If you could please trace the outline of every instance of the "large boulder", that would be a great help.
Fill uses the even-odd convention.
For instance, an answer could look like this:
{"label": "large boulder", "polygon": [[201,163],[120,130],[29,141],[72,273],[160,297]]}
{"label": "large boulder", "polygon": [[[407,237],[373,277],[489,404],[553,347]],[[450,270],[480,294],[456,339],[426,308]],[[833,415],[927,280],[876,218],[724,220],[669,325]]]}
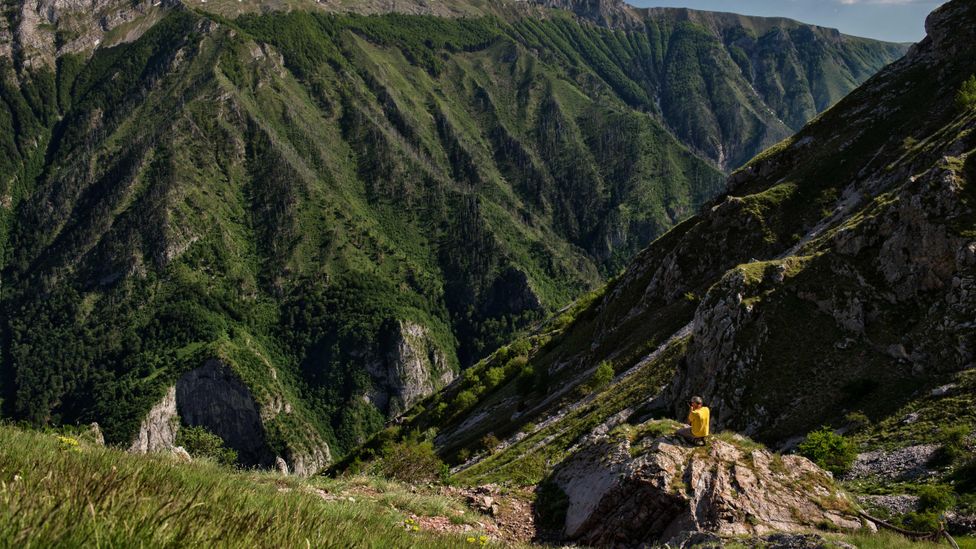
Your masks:
{"label": "large boulder", "polygon": [[820,530],[857,529],[863,526],[848,498],[835,487],[831,476],[804,457],[774,454],[744,438],[713,439],[705,447],[688,447],[668,437],[639,436],[641,432],[661,432],[651,422],[623,432],[619,431],[595,439],[560,465],[551,478],[566,496],[567,505],[563,534],[568,539],[594,545],[627,547],[658,543],[679,543],[695,533],[708,533],[720,536],[760,536],[775,532],[799,533]]}

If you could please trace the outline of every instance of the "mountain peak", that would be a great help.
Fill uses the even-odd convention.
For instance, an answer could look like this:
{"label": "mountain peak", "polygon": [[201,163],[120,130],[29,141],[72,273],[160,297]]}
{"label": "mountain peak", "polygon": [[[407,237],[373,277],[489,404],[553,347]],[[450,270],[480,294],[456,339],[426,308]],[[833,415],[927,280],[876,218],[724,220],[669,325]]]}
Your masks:
{"label": "mountain peak", "polygon": [[927,18],[925,24],[927,39],[931,41],[937,50],[943,50],[948,54],[953,55],[967,48],[972,48],[972,44],[976,41],[976,2],[961,0],[953,0],[941,6],[932,12]]}

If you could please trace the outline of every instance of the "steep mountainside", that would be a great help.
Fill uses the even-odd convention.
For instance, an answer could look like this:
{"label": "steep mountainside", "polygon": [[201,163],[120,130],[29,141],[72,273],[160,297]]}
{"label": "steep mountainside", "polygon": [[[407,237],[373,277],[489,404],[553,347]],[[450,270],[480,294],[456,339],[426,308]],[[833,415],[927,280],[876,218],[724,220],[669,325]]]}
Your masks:
{"label": "steep mountainside", "polygon": [[[517,4],[446,3],[448,18],[391,13],[369,17],[342,12],[342,3],[326,3],[327,9],[263,10],[257,2],[233,11],[224,3],[197,4],[99,1],[90,6],[56,0],[5,4],[0,24],[0,248],[2,262],[0,395],[3,413],[39,424],[98,420],[112,443],[150,447],[172,443],[175,422],[205,424],[226,439],[249,463],[266,465],[283,455],[294,470],[311,471],[365,437],[526,325],[597,285],[644,246],[721,190],[721,173],[788,132],[792,114],[779,121],[774,105],[792,103],[793,92],[811,97],[810,108],[793,114],[807,118],[901,52],[899,46],[846,37],[788,22],[715,19],[691,12],[644,13],[633,27],[612,29],[561,11]],[[200,407],[198,394],[213,394],[220,405]],[[271,8],[303,8],[302,2],[280,2]]]}
{"label": "steep mountainside", "polygon": [[846,426],[850,412],[864,413],[859,439],[870,448],[939,442],[953,427],[964,439],[976,426],[976,412],[971,375],[976,363],[976,73],[976,4],[959,0],[939,8],[927,21],[928,37],[901,59],[791,137],[731,175],[726,193],[646,248],[622,275],[526,337],[504,347],[474,367],[445,390],[411,410],[403,426],[393,427],[375,442],[402,432],[429,432],[463,479],[538,483],[589,440],[620,426],[662,416],[682,418],[690,395],[701,394],[712,409],[712,430],[731,429],[786,448],[821,425]]}

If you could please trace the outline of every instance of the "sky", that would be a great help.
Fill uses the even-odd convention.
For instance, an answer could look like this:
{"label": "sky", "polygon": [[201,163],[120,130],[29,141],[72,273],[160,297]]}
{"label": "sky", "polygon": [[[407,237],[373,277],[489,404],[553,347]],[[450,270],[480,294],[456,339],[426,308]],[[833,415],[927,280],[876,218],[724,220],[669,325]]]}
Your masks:
{"label": "sky", "polygon": [[641,7],[657,6],[684,7],[706,10],[732,12],[749,15],[774,16],[787,17],[804,22],[838,29],[847,34],[898,42],[916,42],[924,38],[924,20],[929,13],[944,2],[944,0],[626,0],[630,4]]}

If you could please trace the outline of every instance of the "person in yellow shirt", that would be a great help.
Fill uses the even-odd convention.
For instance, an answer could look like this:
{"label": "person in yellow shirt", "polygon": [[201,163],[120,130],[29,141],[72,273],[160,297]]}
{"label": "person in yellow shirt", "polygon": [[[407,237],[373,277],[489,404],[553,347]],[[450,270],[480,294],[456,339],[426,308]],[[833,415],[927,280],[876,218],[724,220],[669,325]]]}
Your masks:
{"label": "person in yellow shirt", "polygon": [[678,430],[677,434],[689,442],[698,443],[703,442],[705,437],[709,435],[710,412],[709,408],[703,405],[703,399],[699,396],[693,396],[689,403],[689,413],[687,417],[688,426]]}

